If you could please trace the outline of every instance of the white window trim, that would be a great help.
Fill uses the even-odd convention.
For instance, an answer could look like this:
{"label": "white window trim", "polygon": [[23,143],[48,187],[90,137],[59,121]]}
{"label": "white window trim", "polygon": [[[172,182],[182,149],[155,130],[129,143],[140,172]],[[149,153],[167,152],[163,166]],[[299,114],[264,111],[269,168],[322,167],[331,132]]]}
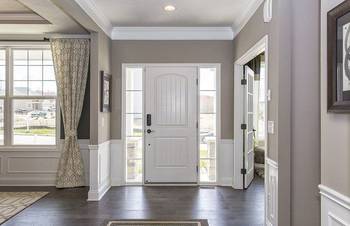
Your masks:
{"label": "white window trim", "polygon": [[[216,76],[216,168],[215,166],[216,174],[216,182],[200,182],[200,172],[198,173],[197,184],[200,185],[216,185],[218,184],[220,172],[219,173],[218,161],[220,158],[219,144],[221,137],[221,63],[184,63],[180,64],[174,63],[163,63],[165,64],[157,63],[152,64],[148,63],[122,63],[122,112],[121,116],[122,118],[121,137],[123,145],[123,149],[122,153],[123,161],[122,172],[123,178],[122,176],[123,185],[144,185],[144,170],[145,166],[144,157],[144,147],[143,145],[142,158],[143,172],[142,178],[142,182],[127,182],[126,177],[126,169],[127,165],[126,158],[125,142],[126,138],[125,132],[126,124],[124,115],[126,110],[125,96],[126,92],[126,68],[143,68],[142,80],[143,78],[143,87],[142,94],[143,102],[142,107],[143,111],[142,114],[144,114],[145,102],[144,95],[145,85],[144,81],[145,77],[145,68],[148,66],[188,66],[192,66],[197,67],[197,78],[199,79],[200,68],[216,68],[217,75]],[[200,118],[199,105],[200,100],[199,99],[200,89],[198,83],[197,96],[197,117],[198,123]],[[199,154],[200,150],[199,147],[199,142],[197,142],[198,147],[197,150],[197,163],[199,168],[200,160]],[[199,128],[197,134],[197,139],[199,139]],[[144,143],[144,136],[143,141]]]}
{"label": "white window trim", "polygon": [[[0,98],[4,100],[4,144],[0,146],[0,152],[5,151],[33,151],[59,151],[60,143],[60,109],[58,100],[58,96],[13,96],[13,91],[12,87],[13,81],[13,75],[12,70],[13,66],[12,57],[12,51],[15,49],[24,49],[28,50],[35,49],[50,49],[49,43],[45,42],[0,42],[0,49],[6,50],[6,86],[5,96]],[[56,99],[56,135],[55,144],[49,145],[42,145],[34,144],[36,145],[24,144],[13,144],[13,136],[12,132],[13,126],[13,120],[14,118],[12,114],[13,110],[12,102],[15,98],[20,100],[27,99]]]}

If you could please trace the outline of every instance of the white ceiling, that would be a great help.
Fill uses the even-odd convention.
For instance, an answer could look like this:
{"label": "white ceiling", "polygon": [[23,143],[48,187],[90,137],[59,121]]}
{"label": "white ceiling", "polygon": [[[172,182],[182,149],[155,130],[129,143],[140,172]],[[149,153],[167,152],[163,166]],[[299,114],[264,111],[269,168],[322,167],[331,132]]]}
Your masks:
{"label": "white ceiling", "polygon": [[[232,40],[233,38],[248,21],[264,0],[74,0],[95,22],[101,28],[114,40]],[[170,4],[177,8],[172,12],[166,12],[163,7]]]}
{"label": "white ceiling", "polygon": [[[241,19],[243,14],[249,10],[249,6],[256,0],[92,0],[98,9],[109,19],[113,26],[124,27],[177,27],[231,27],[236,21]],[[172,12],[167,12],[162,8],[169,4],[174,5],[177,9]]]}

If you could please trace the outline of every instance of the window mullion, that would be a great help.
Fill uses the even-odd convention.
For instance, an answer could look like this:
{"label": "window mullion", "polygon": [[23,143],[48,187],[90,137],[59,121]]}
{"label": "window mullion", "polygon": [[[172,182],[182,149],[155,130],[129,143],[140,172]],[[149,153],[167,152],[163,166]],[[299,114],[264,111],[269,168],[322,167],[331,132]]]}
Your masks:
{"label": "window mullion", "polygon": [[4,104],[4,109],[5,107],[4,114],[4,146],[8,146],[12,144],[11,130],[12,126],[11,105],[9,97],[11,94],[10,88],[11,89],[10,85],[13,71],[12,68],[13,63],[12,58],[12,52],[11,48],[7,48],[6,51],[6,63],[7,61],[6,68],[6,77],[5,82],[6,86]]}

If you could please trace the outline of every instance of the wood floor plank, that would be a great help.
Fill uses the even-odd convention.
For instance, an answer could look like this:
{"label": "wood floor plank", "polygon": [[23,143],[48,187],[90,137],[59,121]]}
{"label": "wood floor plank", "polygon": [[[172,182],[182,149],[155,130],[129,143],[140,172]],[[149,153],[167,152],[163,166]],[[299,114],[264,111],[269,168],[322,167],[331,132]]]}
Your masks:
{"label": "wood floor plank", "polygon": [[255,179],[247,191],[240,191],[227,187],[215,187],[214,189],[193,187],[144,187],[140,186],[120,187],[112,187],[99,202],[87,202],[87,196],[88,188],[62,189],[57,189],[53,187],[0,187],[0,191],[50,191],[48,195],[6,222],[3,226],[77,226],[81,225],[88,226],[97,226],[102,225],[106,220],[129,219],[156,219],[169,220],[208,219],[209,226],[262,226],[264,222],[264,182],[260,179]]}

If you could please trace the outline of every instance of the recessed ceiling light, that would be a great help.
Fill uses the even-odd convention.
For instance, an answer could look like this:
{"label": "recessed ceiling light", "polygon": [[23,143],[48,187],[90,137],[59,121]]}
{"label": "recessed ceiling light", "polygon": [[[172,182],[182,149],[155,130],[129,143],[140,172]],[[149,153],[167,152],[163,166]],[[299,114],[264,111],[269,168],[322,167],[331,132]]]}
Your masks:
{"label": "recessed ceiling light", "polygon": [[174,5],[168,5],[164,7],[164,10],[170,12],[175,10],[176,9]]}

